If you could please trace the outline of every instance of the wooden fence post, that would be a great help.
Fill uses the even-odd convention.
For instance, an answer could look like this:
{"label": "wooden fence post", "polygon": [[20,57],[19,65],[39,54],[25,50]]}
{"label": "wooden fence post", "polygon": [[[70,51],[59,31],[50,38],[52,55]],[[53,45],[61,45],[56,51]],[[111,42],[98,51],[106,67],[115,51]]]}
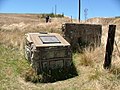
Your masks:
{"label": "wooden fence post", "polygon": [[104,69],[109,69],[111,66],[112,52],[113,52],[114,40],[115,35],[116,25],[109,25],[108,37],[107,40],[106,48],[105,59],[103,67],[104,65]]}

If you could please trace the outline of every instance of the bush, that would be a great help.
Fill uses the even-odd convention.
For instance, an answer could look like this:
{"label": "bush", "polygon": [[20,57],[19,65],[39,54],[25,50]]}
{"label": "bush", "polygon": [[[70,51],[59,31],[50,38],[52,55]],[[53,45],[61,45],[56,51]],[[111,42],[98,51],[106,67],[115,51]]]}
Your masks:
{"label": "bush", "polygon": [[56,15],[53,13],[49,13],[51,14],[42,14],[42,17],[40,18],[46,18],[44,17],[49,16],[53,18],[56,17],[60,17],[60,18],[64,17],[64,14],[56,14]]}

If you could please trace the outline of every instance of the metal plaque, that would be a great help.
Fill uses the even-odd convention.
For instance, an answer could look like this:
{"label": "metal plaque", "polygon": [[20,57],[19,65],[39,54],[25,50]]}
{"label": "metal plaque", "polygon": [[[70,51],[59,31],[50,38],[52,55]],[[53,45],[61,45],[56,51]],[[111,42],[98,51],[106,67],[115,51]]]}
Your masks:
{"label": "metal plaque", "polygon": [[56,43],[61,43],[57,38],[56,36],[40,36],[40,38],[44,45],[45,44],[50,44],[53,43],[51,44]]}

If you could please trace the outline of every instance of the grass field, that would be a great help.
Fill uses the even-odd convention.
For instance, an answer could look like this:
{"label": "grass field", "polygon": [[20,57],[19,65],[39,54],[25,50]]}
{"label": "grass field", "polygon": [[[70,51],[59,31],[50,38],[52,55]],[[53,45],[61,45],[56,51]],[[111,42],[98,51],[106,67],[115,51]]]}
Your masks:
{"label": "grass field", "polygon": [[[24,44],[24,34],[28,32],[39,32],[41,31],[56,32],[61,34],[61,30],[60,30],[62,23],[69,22],[70,22],[70,18],[54,18],[51,23],[45,23],[44,20],[37,19],[37,16],[32,16],[35,18],[33,18],[28,15],[24,15],[24,17],[20,15],[15,15],[11,18],[11,15],[0,15],[0,17],[4,17],[0,24],[0,90],[120,90],[120,59],[118,49],[120,49],[120,19],[118,18],[111,18],[113,19],[107,18],[97,18],[89,19],[86,23],[98,23],[103,25],[102,39],[102,43],[100,47],[96,48],[94,51],[90,51],[88,47],[83,53],[74,53],[73,56],[73,60],[78,73],[78,76],[74,77],[75,78],[70,78],[66,80],[54,82],[55,83],[36,83],[26,82],[24,79],[24,75],[30,68],[29,63],[25,60],[24,55],[24,48],[23,50]],[[113,24],[117,25],[116,34],[115,41],[116,39],[117,47],[114,44],[114,49],[112,57],[112,66],[110,70],[104,70],[103,67],[104,58],[106,41],[107,39],[108,26],[109,24]],[[25,20],[25,16],[29,16],[30,20],[29,19]],[[14,20],[13,21],[11,20],[14,16]]]}

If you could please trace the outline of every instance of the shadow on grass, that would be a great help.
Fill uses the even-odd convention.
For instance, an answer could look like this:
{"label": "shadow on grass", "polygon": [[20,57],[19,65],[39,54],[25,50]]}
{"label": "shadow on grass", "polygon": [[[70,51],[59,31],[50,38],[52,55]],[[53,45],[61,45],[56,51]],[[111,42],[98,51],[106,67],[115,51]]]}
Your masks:
{"label": "shadow on grass", "polygon": [[34,83],[51,83],[64,80],[72,78],[76,76],[78,76],[77,70],[76,69],[73,63],[69,68],[65,68],[52,70],[45,71],[40,74],[36,74],[34,70],[32,69],[31,69],[27,72],[25,74],[25,81],[30,81]]}

